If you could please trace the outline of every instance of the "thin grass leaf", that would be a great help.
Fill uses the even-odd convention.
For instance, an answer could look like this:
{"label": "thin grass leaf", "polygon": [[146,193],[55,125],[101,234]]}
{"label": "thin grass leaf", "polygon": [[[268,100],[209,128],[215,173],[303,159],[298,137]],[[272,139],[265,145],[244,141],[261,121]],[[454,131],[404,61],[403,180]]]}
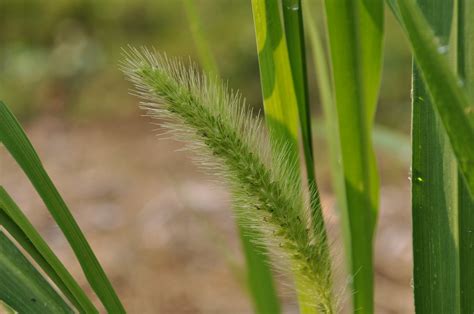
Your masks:
{"label": "thin grass leaf", "polygon": [[40,160],[33,147],[22,128],[15,117],[4,103],[0,101],[0,140],[23,170],[28,177],[38,193],[41,197],[71,246],[80,264],[89,283],[107,310],[114,313],[124,313],[125,311],[101,266],[82,232],[61,196],[46,172]]}
{"label": "thin grass leaf", "polygon": [[[240,225],[237,220],[238,230],[242,248],[246,262],[246,287],[250,292],[255,312],[260,314],[273,313],[277,314],[280,313],[280,306],[278,296],[275,287],[274,280],[267,254],[265,247],[256,247],[251,238],[250,234],[245,225]],[[202,29],[202,22],[198,13],[195,0],[183,0],[192,34],[198,53],[200,64],[206,73],[211,77],[219,77],[219,70],[215,61],[215,58],[206,36]]]}
{"label": "thin grass leaf", "polygon": [[302,8],[301,0],[282,0],[282,4],[286,39],[287,39],[288,55],[290,62],[292,77],[297,101],[302,142],[308,185],[311,190],[310,195],[312,196],[311,203],[314,208],[320,207],[319,200],[319,192],[317,186],[315,174],[314,161],[313,144],[311,126],[311,116],[308,85],[306,61],[305,44]]}
{"label": "thin grass leaf", "polygon": [[[372,140],[374,144],[374,149],[387,155],[399,162],[402,165],[410,165],[412,153],[411,142],[410,137],[396,130],[380,125],[375,124],[372,136]],[[317,119],[313,119],[313,125],[317,126],[313,130],[314,136],[323,140],[328,141],[328,137],[332,135],[327,135],[327,129],[325,125],[325,119]],[[326,145],[330,145],[330,143],[326,143]]]}
{"label": "thin grass leaf", "polygon": [[[331,86],[331,78],[329,72],[329,63],[325,52],[322,43],[316,23],[309,9],[310,2],[306,1],[302,3],[305,7],[304,12],[305,23],[308,33],[308,37],[312,48],[313,60],[315,63],[315,70],[324,116],[324,122],[316,121],[312,123],[315,127],[317,135],[321,134],[325,134],[327,139],[327,144],[329,148],[329,157],[331,172],[332,183],[333,189],[336,195],[338,206],[343,213],[347,211],[344,177],[343,170],[341,166],[342,155],[341,151],[338,120],[337,109],[333,101],[334,97]],[[324,124],[325,130],[317,127]]]}
{"label": "thin grass leaf", "polygon": [[195,46],[197,49],[199,59],[202,66],[211,76],[219,76],[219,71],[216,60],[208,44],[205,36],[195,0],[182,0],[185,10],[189,26],[191,31]]}
{"label": "thin grass leaf", "polygon": [[[435,110],[420,74],[419,65],[416,61],[413,68],[412,91],[412,172],[411,176],[412,186],[413,251],[414,259],[414,282],[415,308],[417,313],[459,313],[459,284],[458,233],[457,168],[454,156],[441,121]],[[450,45],[450,40],[453,10],[453,1],[439,0],[418,0],[417,2],[437,37],[440,45],[451,51],[451,58],[455,58],[455,52]],[[403,5],[400,3],[400,13],[403,20]]]}
{"label": "thin grass leaf", "polygon": [[[281,22],[281,18],[277,0],[252,0],[252,5],[260,71],[260,80],[262,85],[263,101],[265,116],[273,148],[277,156],[282,144],[289,146],[288,161],[295,167],[299,167],[298,130],[300,125],[303,136],[308,132],[309,123],[308,118],[309,110],[298,113],[298,101],[292,76],[298,77],[297,88],[304,88],[304,70],[296,62],[290,64],[289,52]],[[313,225],[315,235],[324,235],[324,242],[320,244],[327,247],[326,233],[316,183],[312,178],[314,174],[313,164],[310,160],[311,165],[307,165],[307,170],[313,172],[308,175],[310,191],[312,220],[316,222]],[[290,34],[293,45],[301,44],[303,39],[301,32],[301,11],[298,16],[292,15],[289,22],[287,13],[287,25],[299,34]],[[298,295],[301,313],[311,313],[315,311],[311,304],[308,306],[304,295]],[[293,185],[297,187],[301,186],[301,178],[297,176]],[[306,142],[311,138],[307,137],[304,150],[307,152],[313,148]],[[305,100],[304,90],[298,90],[301,102]],[[296,286],[302,285],[300,278],[295,277]],[[299,54],[303,53],[302,46],[290,48],[299,50]],[[298,50],[292,50],[291,54],[298,54]],[[306,109],[308,104],[299,103]],[[301,125],[298,124],[298,117],[301,117]],[[292,66],[296,68],[292,74]],[[297,194],[302,195],[300,190]],[[299,3],[297,10],[301,7]]]}
{"label": "thin grass leaf", "polygon": [[259,241],[252,234],[249,229],[244,223],[238,224],[242,247],[245,254],[246,268],[246,281],[248,288],[252,295],[253,304],[255,313],[265,314],[266,313],[274,313],[276,314],[281,312],[280,305],[277,295],[272,273],[266,247],[256,245],[254,241]]}
{"label": "thin grass leaf", "polygon": [[443,45],[433,32],[422,13],[413,0],[399,0],[398,5],[405,29],[423,79],[443,124],[449,139],[460,169],[467,184],[470,193],[474,198],[474,146],[466,143],[474,143],[474,104],[469,102],[468,94],[463,90],[463,84],[453,70],[446,55],[447,47]]}
{"label": "thin grass leaf", "polygon": [[271,0],[252,0],[252,7],[257,45],[261,84],[264,101],[264,106],[265,118],[272,137],[272,141],[276,143],[288,143],[292,148],[291,158],[298,161],[298,107],[294,88],[285,35],[282,27],[280,14],[277,1]]}
{"label": "thin grass leaf", "polygon": [[58,287],[61,291],[81,313],[98,313],[98,311],[84,292],[54,253],[15,203],[1,185],[0,187],[0,223],[28,253]]}
{"label": "thin grass leaf", "polygon": [[[471,299],[473,271],[471,266],[473,239],[471,234],[474,226],[474,203],[469,194],[469,178],[463,179],[464,169],[455,146],[460,144],[453,143],[453,128],[460,127],[467,138],[472,137],[469,133],[469,127],[472,133],[472,120],[469,116],[469,104],[466,100],[470,99],[472,103],[472,72],[469,48],[472,43],[472,23],[467,18],[470,5],[463,1],[457,1],[457,20],[454,30],[458,40],[450,39],[449,46],[446,38],[451,31],[454,2],[450,1],[418,1],[419,8],[413,3],[407,3],[400,1],[398,5],[400,20],[411,41],[422,40],[411,45],[421,71],[422,77],[414,77],[414,133],[419,138],[414,139],[414,163],[418,160],[414,174],[413,197],[420,200],[414,205],[414,225],[420,230],[414,233],[415,283],[415,302],[417,311],[471,312],[474,307]],[[459,86],[456,75],[453,70],[456,69],[465,85],[465,89]],[[430,168],[422,167],[422,161],[431,161],[435,159]],[[425,146],[416,147],[418,142],[424,134]],[[452,153],[448,155],[452,147],[457,156],[458,166]],[[448,125],[460,118],[460,126]],[[443,169],[432,168],[442,161]],[[433,104],[422,100],[431,97]],[[427,69],[430,63],[438,69]],[[415,132],[417,123],[422,131]],[[422,184],[435,181],[424,188]],[[451,109],[450,117],[443,116]],[[418,47],[428,43],[429,47]],[[457,60],[456,67],[451,60]],[[431,215],[427,221],[426,214]],[[423,97],[418,96],[421,90]],[[451,97],[451,104],[447,97]],[[460,169],[459,175],[456,169]]]}
{"label": "thin grass leaf", "polygon": [[14,243],[4,234],[3,230],[0,229],[0,300],[19,313],[36,313],[40,314],[61,313],[74,313],[71,309],[50,285],[16,247]]}
{"label": "thin grass leaf", "polygon": [[307,215],[299,193],[300,188],[294,184],[299,175],[299,168],[296,162],[288,157],[291,151],[286,145],[280,144],[281,151],[277,152],[268,143],[260,122],[256,121],[247,110],[238,95],[229,93],[226,88],[192,70],[185,69],[180,63],[146,51],[140,52],[133,49],[127,55],[122,68],[129,79],[134,83],[137,95],[146,101],[142,106],[151,117],[166,121],[163,125],[173,131],[177,138],[185,141],[189,147],[198,153],[197,163],[211,171],[231,186],[239,220],[245,222],[245,226],[257,232],[252,237],[258,238],[260,244],[270,248],[290,263],[289,268],[299,280],[298,293],[315,307],[326,313],[333,313],[332,286],[329,251],[324,245],[325,235],[314,233],[319,228],[310,228],[311,224],[323,224],[323,221],[314,221]]}
{"label": "thin grass leaf", "polygon": [[378,209],[378,179],[370,135],[372,127],[380,81],[382,58],[383,22],[384,9],[382,0],[326,0],[325,2],[334,84],[335,97],[338,115],[339,131],[342,156],[342,166],[344,173],[347,210],[342,215],[344,227],[347,256],[352,276],[354,310],[366,313],[373,313],[373,239]]}
{"label": "thin grass leaf", "polygon": [[[474,200],[470,196],[466,184],[459,174],[458,178],[459,202],[459,244],[460,278],[460,307],[461,313],[474,313],[474,300],[472,297],[474,294],[474,267],[471,266],[474,259],[474,237],[473,233],[474,229]],[[464,86],[469,98],[470,103],[474,103],[474,18],[474,2],[470,0],[459,0],[457,9],[458,15],[457,32],[458,45],[457,50],[458,54],[457,58],[458,74],[464,82]]]}
{"label": "thin grass leaf", "polygon": [[[402,24],[402,20],[400,12],[398,5],[398,0],[386,0],[386,1],[388,5],[398,22]],[[404,26],[402,25],[401,25],[402,27]]]}
{"label": "thin grass leaf", "polygon": [[474,254],[473,250],[474,244],[474,237],[473,233],[474,229],[474,203],[470,195],[465,183],[459,174],[458,178],[459,192],[458,196],[459,208],[458,226],[459,230],[459,271],[460,285],[459,289],[460,299],[460,313],[474,313],[474,303],[473,299],[474,291],[473,283],[474,277],[474,269],[472,261],[474,260]]}

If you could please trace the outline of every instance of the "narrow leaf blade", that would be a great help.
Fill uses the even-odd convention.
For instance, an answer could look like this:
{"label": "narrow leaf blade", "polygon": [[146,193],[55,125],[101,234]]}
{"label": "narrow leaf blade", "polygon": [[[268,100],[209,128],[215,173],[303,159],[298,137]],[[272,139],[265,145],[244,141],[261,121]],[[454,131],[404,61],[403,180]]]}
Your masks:
{"label": "narrow leaf blade", "polygon": [[474,146],[465,143],[474,143],[474,104],[469,102],[467,94],[462,88],[462,83],[451,68],[449,61],[445,55],[446,46],[439,46],[439,42],[422,13],[413,0],[399,0],[398,5],[403,22],[405,28],[418,65],[427,88],[443,124],[448,136],[460,169],[468,186],[471,196],[474,196]]}
{"label": "narrow leaf blade", "polygon": [[280,144],[291,145],[292,149],[290,158],[294,160],[298,160],[298,147],[297,143],[298,133],[298,111],[287,47],[285,35],[281,23],[279,10],[277,1],[265,0],[252,0],[252,4],[257,45],[259,59],[260,77],[264,101],[264,105],[265,117],[275,144],[279,142]]}
{"label": "narrow leaf blade", "polygon": [[[292,76],[298,109],[302,143],[308,183],[310,189],[311,203],[314,209],[320,207],[319,198],[319,193],[316,181],[314,163],[313,144],[311,126],[311,116],[307,75],[304,31],[303,20],[303,9],[301,0],[283,0],[282,2],[285,30],[285,34],[287,39],[288,55],[290,62]],[[322,221],[322,216],[314,218]],[[315,212],[320,215],[320,210]]]}
{"label": "narrow leaf blade", "polygon": [[74,313],[69,307],[49,284],[8,238],[1,229],[0,232],[0,299],[16,311],[20,313]]}
{"label": "narrow leaf blade", "polygon": [[[301,64],[291,63],[285,34],[281,24],[281,18],[277,1],[267,0],[252,0],[252,7],[257,45],[260,74],[264,103],[265,117],[270,133],[273,149],[277,151],[281,150],[283,145],[288,152],[287,158],[290,164],[299,165],[298,131],[300,126],[306,129],[302,133],[309,127],[308,112],[304,112],[299,115],[298,107],[298,101],[292,76],[298,76],[297,86],[303,87],[303,71],[300,67],[303,60],[300,52]],[[310,183],[311,202],[312,232],[323,239],[321,245],[327,248],[326,232],[315,180]],[[301,313],[314,313],[315,309],[311,304],[307,304],[304,293],[299,293],[298,298]],[[292,26],[297,33],[290,36],[298,36],[300,45],[303,39],[301,32],[301,12],[296,16],[292,16],[296,24]],[[295,274],[295,283],[298,290],[302,291],[299,276]],[[295,186],[301,186],[300,178],[296,179]],[[300,91],[300,100],[304,99],[304,91]],[[298,120],[299,116],[305,121],[300,125]],[[293,37],[293,45],[297,45],[298,41]],[[299,68],[292,74],[292,66]],[[301,46],[295,50],[291,52],[298,54],[298,49],[302,49]],[[299,2],[297,9],[302,8]],[[311,149],[307,145],[306,150]]]}
{"label": "narrow leaf blade", "polygon": [[[308,37],[311,45],[313,58],[315,65],[315,69],[324,117],[324,121],[313,121],[316,136],[324,134],[329,148],[329,156],[331,171],[332,185],[337,198],[338,207],[342,209],[342,212],[347,212],[344,177],[343,170],[340,166],[341,156],[341,152],[337,109],[334,102],[334,97],[331,85],[331,79],[328,68],[329,64],[316,23],[309,9],[310,1],[306,1],[302,4],[305,6],[304,13],[305,23],[308,33]],[[319,126],[324,124],[325,130]]]}
{"label": "narrow leaf blade", "polygon": [[217,76],[219,73],[219,71],[216,60],[212,52],[205,35],[203,29],[202,22],[199,15],[197,6],[195,0],[182,0],[185,10],[189,26],[191,31],[195,46],[197,50],[200,63],[204,70],[211,75]]}
{"label": "narrow leaf blade", "polygon": [[247,281],[248,287],[252,295],[255,313],[263,314],[268,313],[280,313],[281,311],[279,302],[274,284],[273,277],[269,262],[268,253],[265,249],[261,249],[252,242],[254,241],[252,234],[243,224],[239,224],[239,231],[241,239],[241,243],[244,251],[247,269]]}
{"label": "narrow leaf blade", "polygon": [[15,117],[4,103],[0,101],[0,139],[28,177],[38,193],[41,197],[71,246],[80,264],[89,283],[108,311],[116,313],[123,313],[125,311],[111,284],[81,230],[55,186],[47,174],[39,158],[21,126]]}
{"label": "narrow leaf blade", "polygon": [[354,311],[373,313],[373,237],[377,215],[378,199],[378,177],[376,171],[375,158],[370,137],[380,82],[380,75],[382,60],[383,18],[383,1],[349,0],[326,0],[326,14],[330,43],[335,97],[338,115],[339,131],[342,156],[342,166],[344,173],[347,210],[342,215],[345,233],[347,256],[352,275]]}
{"label": "narrow leaf blade", "polygon": [[26,217],[4,189],[0,185],[0,223],[30,255],[53,281],[68,299],[79,309],[87,313],[97,313],[97,310],[74,279]]}
{"label": "narrow leaf blade", "polygon": [[[457,228],[458,205],[457,200],[457,168],[455,159],[441,121],[432,104],[432,100],[420,74],[419,62],[415,62],[413,67],[412,124],[412,204],[414,271],[414,288],[415,306],[417,313],[430,313],[434,312],[451,313],[459,312],[459,286],[458,275],[459,270]],[[453,10],[453,2],[444,0],[438,1],[416,0],[441,44],[452,49],[450,36]],[[404,21],[403,4],[399,5],[401,20]],[[405,25],[407,30],[412,27]],[[451,57],[455,57],[451,51]]]}
{"label": "narrow leaf blade", "polygon": [[[466,184],[459,175],[458,183],[459,199],[459,240],[460,282],[460,309],[462,313],[474,313],[474,300],[472,297],[474,294],[474,268],[471,263],[474,259],[474,237],[473,233],[474,229],[474,199],[470,196]],[[472,17],[474,13],[474,3],[470,0],[458,0],[458,50],[458,73],[463,82],[471,104],[474,100],[474,20]]]}

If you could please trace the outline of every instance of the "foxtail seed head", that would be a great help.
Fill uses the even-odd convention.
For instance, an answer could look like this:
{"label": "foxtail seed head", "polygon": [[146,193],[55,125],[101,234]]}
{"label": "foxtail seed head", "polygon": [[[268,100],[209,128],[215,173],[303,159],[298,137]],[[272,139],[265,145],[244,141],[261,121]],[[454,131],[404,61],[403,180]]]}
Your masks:
{"label": "foxtail seed head", "polygon": [[330,258],[328,248],[325,242],[325,234],[315,234],[310,231],[310,224],[323,222],[311,222],[305,211],[299,187],[294,184],[299,179],[299,170],[297,165],[289,162],[288,151],[283,144],[281,151],[277,152],[271,150],[260,119],[255,119],[239,94],[231,91],[223,84],[217,83],[217,79],[210,79],[200,74],[193,65],[188,70],[181,63],[150,51],[131,49],[124,53],[125,57],[121,67],[126,76],[135,85],[135,94],[143,100],[141,106],[150,117],[160,119],[162,125],[170,130],[177,138],[186,142],[187,147],[195,151],[197,163],[227,182],[231,187],[240,223],[244,223],[258,235],[258,244],[268,248],[287,259],[298,282],[297,287],[320,313],[333,313]]}

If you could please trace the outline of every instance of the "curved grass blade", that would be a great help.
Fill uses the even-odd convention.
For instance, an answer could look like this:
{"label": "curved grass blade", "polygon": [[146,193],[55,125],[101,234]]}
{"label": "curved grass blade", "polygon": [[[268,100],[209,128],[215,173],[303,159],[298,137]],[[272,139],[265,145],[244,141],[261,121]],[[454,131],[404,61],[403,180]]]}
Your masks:
{"label": "curved grass blade", "polygon": [[19,313],[36,313],[41,314],[58,313],[74,313],[71,309],[50,285],[16,247],[14,243],[0,229],[0,300]]}
{"label": "curved grass blade", "polygon": [[440,46],[439,42],[422,13],[413,0],[399,0],[398,5],[405,29],[423,79],[443,124],[463,176],[472,197],[474,197],[474,146],[467,143],[474,143],[474,104],[470,103],[467,94],[462,88],[463,84],[452,69],[447,58],[444,54],[447,46]]}
{"label": "curved grass blade", "polygon": [[[275,287],[274,280],[266,248],[262,247],[257,247],[252,240],[248,228],[237,221],[239,235],[242,248],[246,262],[246,286],[249,290],[254,308],[255,313],[265,314],[268,313],[280,313],[280,304]],[[202,29],[200,16],[197,11],[195,0],[183,0],[194,41],[197,48],[200,64],[204,70],[210,77],[219,77],[219,70],[208,41]]]}
{"label": "curved grass blade", "polygon": [[86,239],[64,201],[60,194],[47,174],[40,160],[33,147],[19,123],[15,117],[4,103],[0,101],[0,139],[28,177],[38,193],[41,197],[71,246],[80,264],[89,283],[107,310],[114,313],[124,313],[125,311],[121,303],[101,266]]}
{"label": "curved grass blade", "polygon": [[347,210],[342,214],[345,234],[347,256],[352,276],[354,312],[373,313],[373,239],[378,209],[378,177],[376,172],[375,157],[370,138],[380,82],[382,59],[383,21],[384,8],[382,0],[325,0],[326,13],[333,73],[335,97],[338,115],[340,141],[342,156],[342,166],[344,173]]}
{"label": "curved grass blade", "polygon": [[36,262],[58,287],[61,291],[81,313],[98,313],[98,311],[74,279],[33,226],[4,189],[0,185],[0,223],[30,255]]}

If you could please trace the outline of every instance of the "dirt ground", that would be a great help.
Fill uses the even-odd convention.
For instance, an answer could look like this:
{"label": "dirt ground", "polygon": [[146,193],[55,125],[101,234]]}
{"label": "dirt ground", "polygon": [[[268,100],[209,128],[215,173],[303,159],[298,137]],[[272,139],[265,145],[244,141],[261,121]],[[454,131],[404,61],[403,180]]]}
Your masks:
{"label": "dirt ground", "polygon": [[[179,151],[181,144],[168,139],[158,139],[151,125],[144,120],[130,121],[67,123],[58,118],[44,117],[28,124],[27,130],[46,168],[70,207],[130,313],[253,313],[242,282],[241,274],[243,262],[225,187],[212,181],[211,177],[202,174],[191,162],[188,152]],[[408,166],[395,167],[397,173],[393,176],[393,167],[382,156],[380,162],[384,184],[381,190],[381,207],[376,244],[376,313],[413,313],[411,279],[411,225],[409,209]],[[28,181],[4,149],[0,147],[0,182],[13,197],[80,282],[85,286],[85,280],[66,242]],[[324,165],[317,169],[321,184],[323,205],[328,217],[335,255],[342,256],[343,249],[337,226],[337,216],[333,210],[334,200],[328,191],[328,174]],[[297,313],[297,308],[291,291],[286,284],[281,284],[284,313]],[[344,265],[340,256],[336,268],[343,269]],[[338,271],[342,283],[346,282],[342,271]]]}

